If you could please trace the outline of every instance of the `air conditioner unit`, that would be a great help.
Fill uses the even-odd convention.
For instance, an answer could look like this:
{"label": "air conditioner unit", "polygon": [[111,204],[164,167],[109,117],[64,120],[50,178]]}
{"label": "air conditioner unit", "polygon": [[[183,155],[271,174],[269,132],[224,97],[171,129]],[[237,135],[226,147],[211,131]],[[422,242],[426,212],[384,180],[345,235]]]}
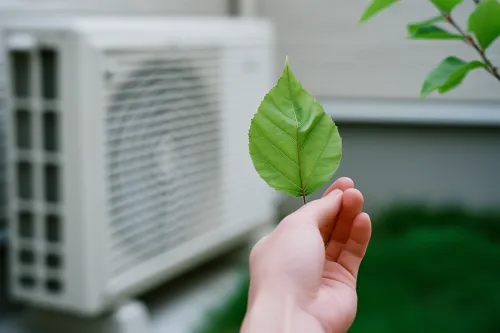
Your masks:
{"label": "air conditioner unit", "polygon": [[266,21],[212,18],[82,18],[22,20],[5,24],[6,57],[8,64],[8,138],[7,145],[8,187],[11,251],[11,284],[15,298],[37,305],[73,312],[82,315],[95,315],[164,281],[247,236],[274,217],[275,192],[269,189],[254,170],[248,152],[248,127],[261,99],[274,83],[272,75],[273,39],[272,27]]}

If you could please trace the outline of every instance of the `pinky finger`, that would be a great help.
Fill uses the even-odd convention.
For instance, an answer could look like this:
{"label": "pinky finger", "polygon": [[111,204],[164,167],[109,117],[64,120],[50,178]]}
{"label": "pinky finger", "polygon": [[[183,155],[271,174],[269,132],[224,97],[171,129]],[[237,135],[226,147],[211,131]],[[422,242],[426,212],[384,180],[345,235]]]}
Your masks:
{"label": "pinky finger", "polygon": [[371,229],[372,231],[371,221],[369,215],[365,213],[360,213],[355,218],[351,230],[349,239],[343,249],[337,261],[342,266],[356,278],[357,278],[358,273],[361,262],[365,255],[371,236]]}

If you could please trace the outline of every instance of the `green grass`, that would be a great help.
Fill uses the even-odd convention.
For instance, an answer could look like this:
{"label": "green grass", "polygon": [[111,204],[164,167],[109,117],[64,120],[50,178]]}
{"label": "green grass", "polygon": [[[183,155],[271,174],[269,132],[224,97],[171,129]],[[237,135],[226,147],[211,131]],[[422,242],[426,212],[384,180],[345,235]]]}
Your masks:
{"label": "green grass", "polygon": [[247,301],[247,295],[249,284],[248,271],[242,274],[241,280],[235,291],[226,301],[221,307],[213,309],[207,313],[205,322],[199,329],[194,332],[199,333],[238,333],[246,311]]}
{"label": "green grass", "polygon": [[[389,210],[374,221],[374,234],[367,256],[362,264],[358,286],[359,306],[357,318],[349,333],[424,333],[492,333],[500,331],[500,214],[494,213],[473,214],[453,207],[433,210],[415,206],[404,206]],[[245,312],[248,283],[247,273],[242,273],[242,279],[239,287],[223,306],[208,313],[206,322],[197,333],[237,333]]]}

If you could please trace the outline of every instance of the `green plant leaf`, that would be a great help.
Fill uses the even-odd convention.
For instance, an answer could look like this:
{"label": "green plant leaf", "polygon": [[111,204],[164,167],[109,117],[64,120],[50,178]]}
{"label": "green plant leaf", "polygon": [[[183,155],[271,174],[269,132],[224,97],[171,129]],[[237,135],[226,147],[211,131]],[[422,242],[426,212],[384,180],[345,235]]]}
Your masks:
{"label": "green plant leaf", "polygon": [[415,29],[415,28],[409,29],[409,39],[429,39],[450,40],[462,40],[465,38],[460,35],[451,33],[439,27],[435,26],[424,27]]}
{"label": "green plant leaf", "polygon": [[409,22],[408,27],[413,27],[418,28],[432,25],[436,23],[443,22],[444,20],[444,16],[440,15],[439,15],[429,19],[417,22],[410,23]]}
{"label": "green plant leaf", "polygon": [[270,186],[277,190],[296,197],[309,195],[330,180],[340,163],[342,156],[342,144],[338,130],[331,117],[326,114],[321,104],[317,102],[313,96],[306,91],[294,76],[287,60],[282,74],[277,83],[264,98],[251,121],[249,133],[249,150],[254,167],[263,180]]}
{"label": "green plant leaf", "polygon": [[479,61],[468,62],[456,57],[448,57],[441,62],[434,70],[430,72],[425,80],[420,94],[421,98],[424,98],[433,92],[437,91],[442,94],[457,87],[463,80],[470,71],[479,68],[486,68],[485,64]]}
{"label": "green plant leaf", "polygon": [[431,0],[432,3],[441,11],[445,13],[449,13],[458,5],[464,1],[462,0]]}
{"label": "green plant leaf", "polygon": [[365,22],[377,14],[384,9],[390,6],[399,1],[400,0],[372,0],[372,1],[369,5],[365,10],[360,20],[361,23]]}
{"label": "green plant leaf", "polygon": [[468,27],[469,31],[474,33],[479,44],[483,49],[487,49],[500,35],[500,2],[497,0],[482,0],[476,7],[469,17],[468,22]]}
{"label": "green plant leaf", "polygon": [[451,33],[433,24],[443,21],[444,17],[441,15],[438,16],[424,21],[411,23],[407,25],[408,34],[408,38],[413,39],[460,39],[464,40],[464,37],[460,35]]}

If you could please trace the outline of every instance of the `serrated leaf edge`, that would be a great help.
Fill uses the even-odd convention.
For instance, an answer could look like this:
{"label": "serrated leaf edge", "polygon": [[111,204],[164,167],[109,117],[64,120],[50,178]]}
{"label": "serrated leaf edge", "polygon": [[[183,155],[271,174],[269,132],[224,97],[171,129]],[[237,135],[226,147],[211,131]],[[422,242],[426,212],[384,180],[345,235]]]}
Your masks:
{"label": "serrated leaf edge", "polygon": [[[278,169],[269,162],[261,152],[257,154],[272,168],[297,188],[298,192],[295,196],[297,197],[310,195],[315,189],[307,191],[307,185],[302,184],[299,186],[285,175]],[[256,123],[255,118],[259,113],[260,107],[266,98],[270,98],[272,100],[271,92],[279,85],[279,79],[276,84],[269,90],[260,101],[258,110],[251,119],[249,128],[247,133],[248,145],[248,149],[251,150],[252,142],[250,132],[251,132],[252,124]],[[313,134],[315,126],[311,128],[310,133],[302,145],[300,143],[297,138],[292,137],[284,130],[276,124],[272,123],[282,131],[295,140],[298,149],[297,153],[300,178],[302,182],[302,173],[299,156],[307,141]],[[319,161],[323,155],[330,141],[336,127],[338,129],[334,121],[332,119],[333,125],[321,153],[314,164],[311,174],[308,176],[307,183],[310,180]],[[315,124],[319,123],[324,116],[329,116],[324,110],[322,105],[316,99],[313,95],[308,92],[302,85],[299,80],[296,79],[301,88],[314,98],[312,104],[317,103],[321,105],[323,114]],[[262,177],[255,166],[253,159],[251,159],[255,169],[260,178],[264,180],[268,186],[282,192],[290,193],[283,188],[280,188],[270,184],[267,180]],[[293,75],[289,65],[289,57],[285,56],[285,67],[280,78],[281,79],[286,69],[288,77],[288,83],[290,80],[290,75]],[[342,148],[343,148],[342,139],[339,134],[340,142],[340,147],[339,160],[337,164],[337,169],[343,157]],[[295,118],[297,130],[297,136],[298,138],[298,132],[303,124],[299,126],[297,118]],[[273,101],[273,103],[278,111],[280,110]],[[295,116],[296,116],[295,107],[293,107]],[[293,120],[283,115],[288,119],[293,121]],[[278,150],[282,153],[282,149]],[[285,157],[289,158],[285,153]],[[268,140],[271,144],[273,143]],[[290,87],[289,90],[291,92]]]}

